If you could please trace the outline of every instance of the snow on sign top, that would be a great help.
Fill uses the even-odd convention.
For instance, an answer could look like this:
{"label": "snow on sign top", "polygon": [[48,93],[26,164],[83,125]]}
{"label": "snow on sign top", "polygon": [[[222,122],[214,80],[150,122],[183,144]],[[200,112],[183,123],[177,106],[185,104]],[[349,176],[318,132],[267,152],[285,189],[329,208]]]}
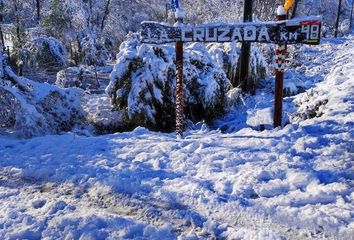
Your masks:
{"label": "snow on sign top", "polygon": [[293,44],[300,43],[317,45],[320,41],[321,17],[311,16],[313,17],[299,18],[290,20],[274,22],[255,22],[249,23],[227,24],[223,23],[219,24],[209,24],[191,25],[175,26],[163,24],[155,22],[142,22],[141,27],[140,38],[141,42],[148,43],[159,44],[175,42],[179,41],[184,42],[250,42],[273,43],[282,43]]}

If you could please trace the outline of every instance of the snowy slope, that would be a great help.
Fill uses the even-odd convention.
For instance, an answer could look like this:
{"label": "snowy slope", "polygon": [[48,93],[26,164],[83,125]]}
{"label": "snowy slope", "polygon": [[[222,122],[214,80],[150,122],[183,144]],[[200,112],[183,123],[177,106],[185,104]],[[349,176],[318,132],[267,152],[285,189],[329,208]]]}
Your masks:
{"label": "snowy slope", "polygon": [[[285,99],[285,112],[290,115],[291,123],[281,129],[256,131],[246,124],[253,111],[266,109],[272,106],[271,82],[265,82],[258,95],[244,99],[245,106],[237,108],[215,125],[223,127],[224,133],[219,130],[210,130],[204,125],[197,130],[187,132],[185,139],[176,139],[174,134],[162,134],[138,128],[131,132],[94,137],[89,137],[72,134],[54,135],[22,140],[0,137],[0,239],[37,239],[41,237],[48,239],[236,239],[354,239],[354,149],[353,145],[354,123],[354,37],[338,41],[326,40],[320,47],[303,47],[301,59],[306,63],[294,71],[288,72],[286,81],[312,89],[301,94]],[[312,110],[317,117],[308,119]]]}

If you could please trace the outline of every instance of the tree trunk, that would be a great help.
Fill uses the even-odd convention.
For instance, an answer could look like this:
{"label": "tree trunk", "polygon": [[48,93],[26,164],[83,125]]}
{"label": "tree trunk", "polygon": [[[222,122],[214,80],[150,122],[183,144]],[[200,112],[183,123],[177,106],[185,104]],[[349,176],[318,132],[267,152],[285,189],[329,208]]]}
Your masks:
{"label": "tree trunk", "polygon": [[15,17],[16,32],[16,36],[18,43],[18,48],[22,48],[21,40],[20,27],[20,15],[18,7],[18,1],[14,1]]}
{"label": "tree trunk", "polygon": [[294,3],[294,5],[292,11],[291,18],[295,18],[296,17],[296,13],[298,5],[299,0],[295,0]]}
{"label": "tree trunk", "polygon": [[0,35],[2,47],[3,52],[5,53],[6,51],[5,42],[4,41],[4,37],[1,25],[0,26]]}
{"label": "tree trunk", "polygon": [[4,3],[2,2],[0,2],[0,35],[2,47],[4,54],[6,51],[6,50],[4,38],[3,32],[1,24],[3,23],[3,15]]}
{"label": "tree trunk", "polygon": [[97,65],[96,63],[94,67],[95,73],[95,80],[97,85],[100,86],[100,84],[98,78]]}
{"label": "tree trunk", "polygon": [[72,46],[72,42],[70,40],[69,43],[70,57],[72,59],[74,59]]}
{"label": "tree trunk", "polygon": [[337,15],[335,26],[334,37],[336,38],[338,35],[338,29],[340,17],[340,13],[341,9],[342,0],[339,0],[338,10]]}
{"label": "tree trunk", "polygon": [[[253,91],[254,86],[252,85],[250,81],[249,70],[250,52],[251,48],[251,43],[244,43],[246,42],[242,43],[240,61],[239,67],[240,65],[239,78],[239,82],[241,85],[242,90],[245,92]],[[244,5],[244,22],[251,22],[252,20],[252,16],[253,0],[245,0]]]}
{"label": "tree trunk", "polygon": [[351,10],[350,19],[349,31],[351,32],[352,28],[352,24],[353,12],[354,4],[354,0],[352,2]]}
{"label": "tree trunk", "polygon": [[104,16],[103,14],[101,25],[101,31],[103,31],[105,26],[105,22],[108,17],[108,16],[110,12],[110,7],[109,9],[111,1],[112,0],[107,0],[105,7]]}
{"label": "tree trunk", "polygon": [[40,22],[41,14],[40,15],[41,9],[41,7],[40,0],[36,0],[36,9],[37,17],[36,15],[37,19],[37,24],[41,23]]}
{"label": "tree trunk", "polygon": [[89,0],[89,26],[91,27],[90,29],[92,32],[93,28],[93,15],[92,4],[92,0]]}
{"label": "tree trunk", "polygon": [[77,50],[76,55],[77,55],[76,59],[75,63],[76,61],[76,65],[79,65],[77,64],[82,62],[82,48],[80,40],[78,36],[77,37],[76,39],[77,43]]}

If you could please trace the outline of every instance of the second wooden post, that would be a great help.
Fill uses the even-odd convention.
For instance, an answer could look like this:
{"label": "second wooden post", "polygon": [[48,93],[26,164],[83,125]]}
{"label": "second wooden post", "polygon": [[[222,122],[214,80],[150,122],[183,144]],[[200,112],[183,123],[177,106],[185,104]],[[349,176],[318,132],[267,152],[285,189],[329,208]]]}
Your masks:
{"label": "second wooden post", "polygon": [[[275,58],[275,92],[274,111],[274,115],[273,124],[274,128],[275,128],[282,125],[282,114],[283,88],[283,84],[285,64],[286,59],[287,47],[285,43],[281,43],[276,45]],[[277,19],[278,21],[282,21],[287,19],[287,13],[283,6],[279,6],[277,12]]]}

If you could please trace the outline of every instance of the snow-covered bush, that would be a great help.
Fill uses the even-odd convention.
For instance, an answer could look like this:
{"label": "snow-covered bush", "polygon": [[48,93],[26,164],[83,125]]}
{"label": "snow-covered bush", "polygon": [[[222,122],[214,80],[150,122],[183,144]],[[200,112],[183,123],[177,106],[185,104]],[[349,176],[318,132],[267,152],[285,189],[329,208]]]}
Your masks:
{"label": "snow-covered bush", "polygon": [[48,66],[65,66],[67,63],[67,52],[65,48],[62,43],[58,40],[52,37],[37,37],[32,40],[31,49],[35,56],[36,60],[37,61],[39,65]]}
{"label": "snow-covered bush", "polygon": [[109,53],[105,46],[99,42],[97,38],[91,34],[87,34],[81,41],[81,45],[83,57],[83,61],[86,65],[93,66],[104,66],[109,58]]}
{"label": "snow-covered bush", "polygon": [[13,131],[21,137],[29,137],[36,136],[48,133],[56,133],[62,131],[69,131],[75,124],[79,123],[84,119],[85,115],[80,105],[80,97],[81,91],[74,89],[66,89],[64,90],[46,83],[40,83],[32,81],[23,77],[18,77],[7,65],[4,58],[2,56],[2,67],[0,71],[3,73],[0,80],[0,124],[1,128],[9,129]]}
{"label": "snow-covered bush", "polygon": [[[239,77],[239,67],[238,67],[241,50],[240,45],[234,42],[232,43],[213,43],[208,45],[208,50],[211,55],[213,60],[224,70],[231,82],[234,87],[238,87],[241,83]],[[256,46],[252,46],[251,51],[250,67],[251,75],[250,75],[252,86],[256,88],[257,83],[260,79],[264,78],[267,72],[267,63],[263,55]]]}
{"label": "snow-covered bush", "polygon": [[304,120],[322,116],[324,112],[323,111],[325,107],[328,102],[328,96],[326,96],[323,92],[315,90],[311,90],[303,94],[296,99],[295,103],[297,104],[298,108],[297,112],[293,114],[292,119],[293,122],[299,122]]}
{"label": "snow-covered bush", "polygon": [[229,108],[235,107],[236,106],[242,103],[243,103],[243,93],[241,88],[233,88],[227,92],[227,103]]}
{"label": "snow-covered bush", "polygon": [[98,89],[100,85],[99,84],[99,83],[90,71],[81,67],[70,67],[65,69],[58,72],[55,84],[60,87],[65,88],[74,87],[78,87],[86,90],[87,89]]}
{"label": "snow-covered bush", "polygon": [[339,32],[343,34],[347,34],[350,33],[350,20],[348,19],[343,20],[340,24],[339,28]]}
{"label": "snow-covered bush", "polygon": [[[106,89],[106,93],[111,97],[114,109],[126,109],[126,118],[127,124],[135,126],[140,125],[145,126],[151,129],[166,130],[172,130],[174,127],[175,110],[175,87],[176,83],[175,72],[175,50],[173,45],[153,45],[141,44],[137,39],[135,35],[130,35],[129,39],[122,43],[117,59],[117,63],[110,77],[110,83]],[[231,84],[223,70],[214,62],[207,50],[202,44],[196,43],[185,47],[184,52],[184,84],[185,114],[186,118],[195,122],[204,119],[208,121],[222,114],[227,106],[226,95],[227,91],[231,88]]]}

